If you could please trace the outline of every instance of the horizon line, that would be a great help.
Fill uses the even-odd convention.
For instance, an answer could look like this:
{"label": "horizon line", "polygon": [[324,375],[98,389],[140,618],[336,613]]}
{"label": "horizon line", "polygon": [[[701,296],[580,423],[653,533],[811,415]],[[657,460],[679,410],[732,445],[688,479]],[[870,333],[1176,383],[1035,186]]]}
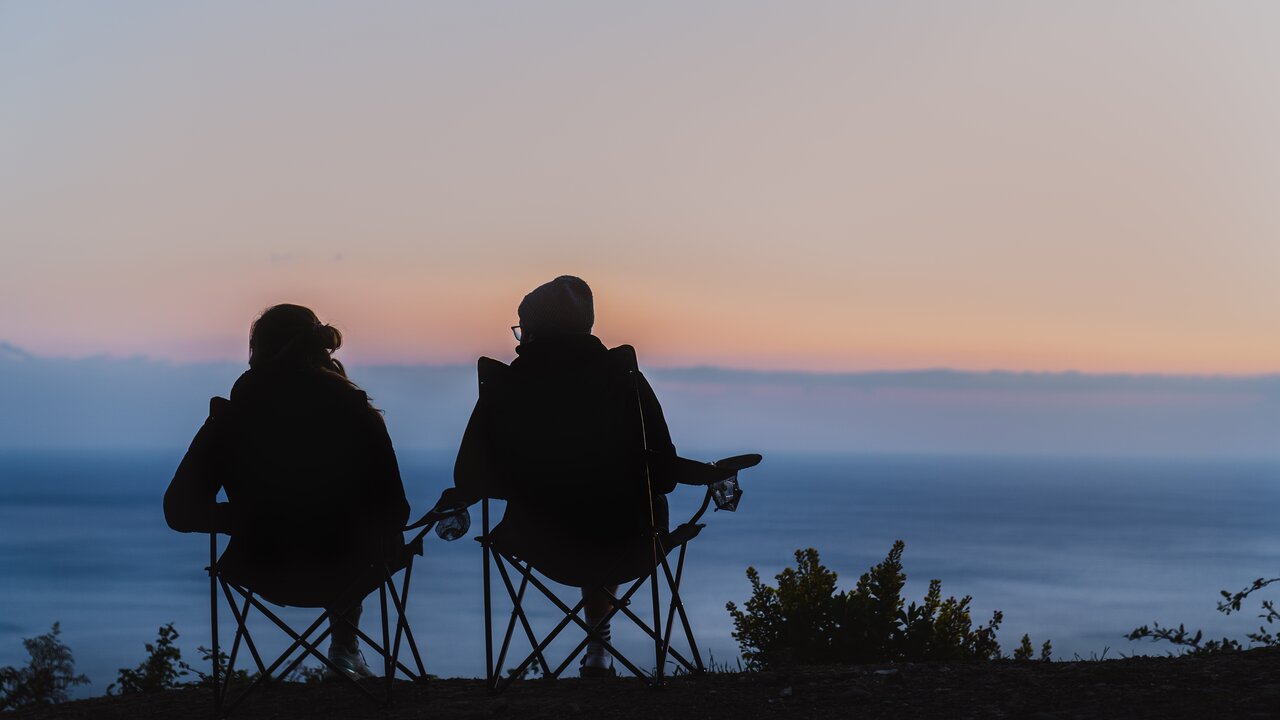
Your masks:
{"label": "horizon line", "polygon": [[[967,369],[945,366],[929,366],[902,368],[884,368],[853,370],[811,370],[792,368],[759,368],[730,366],[701,363],[686,365],[644,365],[648,370],[662,372],[718,372],[748,375],[823,378],[859,376],[920,375],[1021,376],[1170,379],[1280,380],[1280,370],[1258,373],[1139,371],[1090,371],[1074,369],[1042,370],[1003,368]],[[179,367],[238,364],[247,366],[247,362],[227,359],[179,360],[146,354],[118,355],[105,352],[79,356],[36,354],[6,340],[0,339],[0,359],[15,356],[22,359],[78,362],[100,360],[132,362],[148,362]],[[366,362],[343,363],[356,368],[471,368],[475,362],[384,361]]]}

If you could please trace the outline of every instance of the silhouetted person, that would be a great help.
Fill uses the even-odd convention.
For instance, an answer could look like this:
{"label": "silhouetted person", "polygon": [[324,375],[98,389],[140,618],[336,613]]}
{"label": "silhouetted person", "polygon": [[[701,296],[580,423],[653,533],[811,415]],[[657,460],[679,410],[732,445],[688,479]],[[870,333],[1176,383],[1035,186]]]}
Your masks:
{"label": "silhouetted person", "polygon": [[[660,406],[648,382],[635,369],[635,353],[628,345],[609,350],[590,332],[594,322],[593,293],[578,277],[561,276],[531,291],[518,306],[520,324],[513,329],[519,342],[499,403],[478,402],[465,433],[455,467],[455,486],[442,497],[441,506],[470,504],[484,497],[507,499],[505,516],[492,532],[492,539],[558,582],[583,588],[586,622],[594,627],[608,612],[617,584],[643,575],[653,565],[650,486],[645,474],[643,431],[651,451],[674,459],[675,450]],[[601,643],[591,640],[582,662],[583,675],[612,674],[611,660]],[[674,481],[652,477],[654,522],[663,531],[667,527],[666,494],[674,488]],[[608,639],[608,624],[597,628]]]}
{"label": "silhouetted person", "polygon": [[[192,442],[165,495],[164,508],[169,526],[181,532],[220,532],[231,538],[218,564],[225,577],[278,604],[328,608],[336,612],[355,603],[345,622],[331,617],[332,641],[328,654],[335,664],[358,678],[372,675],[358,648],[354,625],[359,620],[363,596],[376,587],[385,563],[397,568],[404,558],[402,531],[409,513],[394,451],[381,415],[330,354],[341,345],[341,334],[305,307],[285,304],[270,308],[251,326],[249,369],[234,383],[229,400],[213,398],[209,417]],[[218,490],[225,489],[229,503],[217,503]]]}

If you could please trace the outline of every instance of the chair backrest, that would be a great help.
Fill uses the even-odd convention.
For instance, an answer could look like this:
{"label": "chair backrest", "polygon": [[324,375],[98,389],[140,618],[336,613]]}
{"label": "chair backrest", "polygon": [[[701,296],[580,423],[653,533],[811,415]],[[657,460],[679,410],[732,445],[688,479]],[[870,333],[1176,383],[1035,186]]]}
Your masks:
{"label": "chair backrest", "polygon": [[513,501],[547,517],[549,522],[584,524],[601,531],[618,525],[630,513],[636,530],[648,516],[644,427],[636,397],[635,378],[626,370],[628,362],[634,368],[634,352],[610,350],[606,362],[563,368],[523,369],[485,358],[479,362],[480,395],[478,429],[483,437],[474,439],[472,458],[459,458],[461,464],[472,461],[486,479],[484,495]]}
{"label": "chair backrest", "polygon": [[403,538],[399,532],[408,508],[380,418],[368,406],[364,394],[344,386],[323,392],[312,386],[288,387],[287,382],[304,383],[308,378],[290,378],[258,395],[229,401],[218,398],[211,403],[212,413],[221,426],[216,467],[207,469],[221,479],[228,497],[242,521],[241,531],[232,537],[220,565],[230,578],[284,604],[320,606],[335,586],[376,584],[377,574],[369,569],[401,561]]}
{"label": "chair backrest", "polygon": [[638,574],[652,564],[652,539],[655,526],[665,532],[667,523],[665,488],[652,484],[645,438],[656,422],[657,433],[671,443],[659,408],[655,418],[646,418],[634,351],[628,346],[589,355],[589,361],[558,366],[510,366],[484,357],[478,362],[479,399],[459,456],[455,482],[476,496],[508,500],[507,509],[494,537],[551,577],[570,585],[589,583],[603,576]]}

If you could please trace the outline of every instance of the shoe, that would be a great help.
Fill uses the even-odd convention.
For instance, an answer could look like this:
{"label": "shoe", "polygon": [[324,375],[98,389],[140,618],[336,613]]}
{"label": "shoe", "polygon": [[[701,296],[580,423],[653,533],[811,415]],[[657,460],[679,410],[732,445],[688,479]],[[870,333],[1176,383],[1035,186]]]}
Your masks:
{"label": "shoe", "polygon": [[580,677],[586,679],[590,679],[613,678],[617,677],[617,672],[611,665],[602,667],[587,666],[584,662],[580,667]]}
{"label": "shoe", "polygon": [[592,639],[588,641],[580,663],[580,677],[585,678],[612,678],[617,676],[612,664],[612,658],[604,644],[611,641],[611,632],[609,623],[594,623],[596,632],[604,643]]}
{"label": "shoe", "polygon": [[[346,676],[356,680],[375,677],[375,675],[366,662],[361,651],[357,650],[350,651],[331,647],[328,656],[329,660]],[[336,679],[340,676],[333,668],[326,667],[324,678],[327,680]]]}
{"label": "shoe", "polygon": [[619,672],[613,669],[613,664],[599,666],[586,664],[585,656],[581,664],[577,670],[577,674],[583,678],[589,679],[610,678],[617,678]]}
{"label": "shoe", "polygon": [[589,679],[600,678],[615,678],[617,674],[612,664],[612,660],[602,648],[589,646],[587,650],[583,655],[580,661],[580,677]]}

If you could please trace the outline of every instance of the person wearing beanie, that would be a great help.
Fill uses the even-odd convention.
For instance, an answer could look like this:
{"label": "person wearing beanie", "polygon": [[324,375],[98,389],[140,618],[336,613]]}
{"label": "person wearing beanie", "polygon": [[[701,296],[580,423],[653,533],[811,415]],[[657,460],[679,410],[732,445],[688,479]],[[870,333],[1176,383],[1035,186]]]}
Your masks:
{"label": "person wearing beanie", "polygon": [[523,337],[531,338],[536,335],[547,337],[572,334],[582,335],[590,333],[594,323],[593,295],[588,285],[578,277],[563,275],[536,288],[524,297],[517,310]]}
{"label": "person wearing beanie", "polygon": [[[651,387],[636,368],[635,353],[629,345],[610,350],[591,333],[595,319],[592,290],[581,278],[564,274],[530,291],[518,305],[517,357],[505,371],[500,402],[479,400],[470,420],[455,465],[455,486],[446,491],[439,505],[468,505],[485,497],[507,500],[504,518],[491,532],[492,541],[528,562],[553,581],[582,588],[586,620],[607,642],[611,632],[605,618],[619,584],[642,576],[652,565],[651,523],[664,533],[668,526],[665,494],[675,488],[675,481],[647,474],[644,451],[674,458],[676,454],[662,410]],[[589,642],[580,668],[584,677],[614,675],[606,647],[594,639]]]}

